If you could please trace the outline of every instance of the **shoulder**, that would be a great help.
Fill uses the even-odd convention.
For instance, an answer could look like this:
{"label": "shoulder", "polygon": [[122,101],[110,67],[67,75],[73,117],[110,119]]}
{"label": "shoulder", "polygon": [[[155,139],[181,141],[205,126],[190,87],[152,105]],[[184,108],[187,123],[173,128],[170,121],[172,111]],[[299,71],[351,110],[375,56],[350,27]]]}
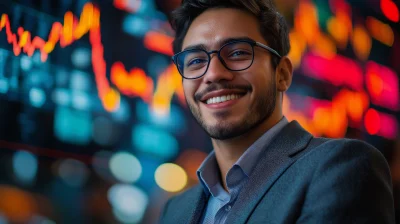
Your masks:
{"label": "shoulder", "polygon": [[381,152],[376,148],[370,144],[366,142],[360,140],[354,139],[340,139],[318,138],[313,138],[310,142],[308,146],[308,152],[303,156],[316,157],[322,157],[326,159],[333,158],[349,158],[357,158],[360,160],[376,160],[381,161],[386,163],[386,160]]}
{"label": "shoulder", "polygon": [[359,140],[349,139],[332,139],[316,138],[311,140],[306,152],[298,158],[299,166],[307,167],[309,180],[304,205],[304,213],[300,219],[305,222],[309,222],[309,220],[331,220],[335,223],[366,223],[368,219],[372,223],[393,223],[394,212],[392,188],[389,165],[383,155],[378,149],[367,143]]}
{"label": "shoulder", "polygon": [[332,179],[333,182],[337,178],[350,180],[354,178],[361,181],[368,181],[368,179],[375,178],[383,180],[388,183],[391,181],[390,173],[390,169],[387,161],[381,152],[371,145],[361,140],[347,139],[313,138],[304,151],[297,156],[294,168],[295,167],[301,167],[301,170],[307,170],[309,178],[318,178],[322,175],[324,180]]}
{"label": "shoulder", "polygon": [[366,182],[372,179],[379,179],[388,184],[391,184],[390,170],[387,161],[381,152],[373,146],[363,141],[354,139],[339,139],[315,138],[310,141],[308,152],[304,153],[299,160],[307,163],[314,173],[314,177],[318,177],[319,175],[337,177],[343,180],[346,179],[355,179]]}

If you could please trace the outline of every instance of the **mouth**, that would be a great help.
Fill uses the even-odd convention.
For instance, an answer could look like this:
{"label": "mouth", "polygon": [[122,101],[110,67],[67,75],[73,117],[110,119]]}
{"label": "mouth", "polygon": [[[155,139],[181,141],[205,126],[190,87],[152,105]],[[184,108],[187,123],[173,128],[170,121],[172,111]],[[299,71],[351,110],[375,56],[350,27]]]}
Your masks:
{"label": "mouth", "polygon": [[205,104],[207,108],[214,109],[221,109],[228,108],[234,105],[244,96],[248,93],[247,91],[239,90],[226,89],[222,89],[222,90],[213,91],[205,95],[204,95],[200,101]]}
{"label": "mouth", "polygon": [[228,101],[232,101],[240,98],[244,96],[244,94],[227,94],[229,95],[225,95],[212,97],[204,101],[207,105],[223,103]]}

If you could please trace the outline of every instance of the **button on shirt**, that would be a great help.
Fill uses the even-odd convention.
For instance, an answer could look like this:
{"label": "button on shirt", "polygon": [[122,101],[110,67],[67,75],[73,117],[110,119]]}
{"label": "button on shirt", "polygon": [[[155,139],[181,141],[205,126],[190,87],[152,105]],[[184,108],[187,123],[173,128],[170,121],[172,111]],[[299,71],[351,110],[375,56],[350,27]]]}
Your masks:
{"label": "button on shirt", "polygon": [[247,181],[251,173],[255,166],[260,155],[276,136],[288,123],[287,119],[284,116],[279,122],[265,133],[255,142],[249,147],[227,173],[226,178],[227,187],[229,192],[225,191],[220,180],[220,174],[214,151],[209,154],[200,167],[197,172],[198,177],[206,193],[209,197],[209,199],[201,220],[201,223],[205,224],[224,223],[231,209],[235,202],[242,187]]}

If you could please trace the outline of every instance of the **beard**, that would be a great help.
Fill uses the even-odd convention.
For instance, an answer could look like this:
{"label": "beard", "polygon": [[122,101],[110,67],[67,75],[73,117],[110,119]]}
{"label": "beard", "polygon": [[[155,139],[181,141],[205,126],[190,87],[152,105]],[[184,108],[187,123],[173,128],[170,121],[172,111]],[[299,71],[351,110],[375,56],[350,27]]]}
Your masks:
{"label": "beard", "polygon": [[[277,92],[276,88],[275,77],[274,77],[271,83],[266,89],[266,91],[256,99],[256,101],[250,106],[246,112],[245,116],[238,122],[230,122],[225,119],[230,116],[230,112],[219,112],[213,114],[220,120],[212,125],[208,125],[200,112],[198,107],[195,107],[194,103],[189,103],[187,100],[187,103],[194,117],[199,124],[211,138],[220,140],[224,140],[234,138],[245,134],[262,123],[264,121],[270,117],[275,109]],[[234,88],[235,87],[229,86],[223,86],[224,89]],[[219,88],[210,86],[212,90],[221,89]],[[252,87],[242,87],[248,90]],[[195,99],[199,99],[201,96],[195,96]]]}

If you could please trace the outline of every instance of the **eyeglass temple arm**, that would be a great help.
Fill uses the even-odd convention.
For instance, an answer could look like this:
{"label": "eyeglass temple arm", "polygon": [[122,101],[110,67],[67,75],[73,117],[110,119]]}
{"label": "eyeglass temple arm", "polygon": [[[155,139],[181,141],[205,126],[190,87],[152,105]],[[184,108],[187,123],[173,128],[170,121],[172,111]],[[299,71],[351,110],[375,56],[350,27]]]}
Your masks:
{"label": "eyeglass temple arm", "polygon": [[269,51],[274,54],[280,58],[281,58],[281,55],[275,50],[270,47],[259,42],[256,42],[256,45],[265,49]]}

